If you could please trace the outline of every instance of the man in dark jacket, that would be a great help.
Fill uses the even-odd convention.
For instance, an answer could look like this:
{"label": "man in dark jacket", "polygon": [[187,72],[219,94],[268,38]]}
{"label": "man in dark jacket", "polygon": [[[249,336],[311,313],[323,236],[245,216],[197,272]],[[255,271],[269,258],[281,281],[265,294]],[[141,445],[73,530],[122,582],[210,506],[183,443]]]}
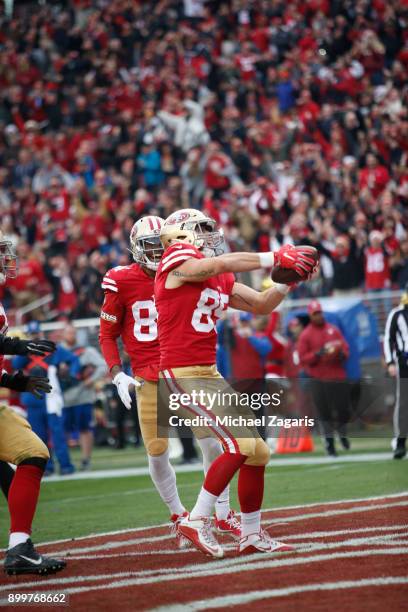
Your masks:
{"label": "man in dark jacket", "polygon": [[364,257],[363,252],[357,244],[352,231],[349,231],[350,236],[342,235],[337,237],[334,250],[330,250],[326,248],[321,244],[315,244],[319,251],[331,259],[333,267],[333,283],[334,293],[338,295],[346,294],[357,290],[362,286],[364,279]]}

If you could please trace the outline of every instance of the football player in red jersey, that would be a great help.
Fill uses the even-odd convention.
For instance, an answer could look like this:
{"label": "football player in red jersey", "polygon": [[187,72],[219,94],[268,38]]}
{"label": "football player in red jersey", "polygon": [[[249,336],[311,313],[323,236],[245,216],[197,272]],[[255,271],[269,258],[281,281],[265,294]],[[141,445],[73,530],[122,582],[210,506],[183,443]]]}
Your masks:
{"label": "football player in red jersey", "polygon": [[[132,229],[130,237],[131,250],[135,264],[113,268],[106,273],[102,285],[105,295],[100,318],[100,346],[121,400],[128,409],[131,405],[131,392],[136,388],[139,418],[143,438],[148,457],[150,475],[163,501],[169,509],[175,532],[181,546],[185,540],[179,538],[177,527],[186,510],[181,502],[177,489],[175,472],[169,460],[168,439],[157,435],[157,385],[160,359],[156,309],[154,299],[154,278],[163,250],[160,240],[160,231],[163,220],[156,216],[147,216],[136,222]],[[239,523],[229,505],[229,487],[221,492],[216,504],[216,525],[219,530],[236,537],[240,536]],[[223,451],[219,442],[208,436],[198,441],[202,452],[205,470]],[[124,373],[117,343],[120,336],[130,359],[134,378]]]}
{"label": "football player in red jersey", "polygon": [[[4,571],[9,575],[28,574],[51,574],[62,570],[66,565],[65,561],[40,555],[34,547],[30,537],[32,524],[37,505],[41,481],[49,455],[47,447],[31,429],[29,423],[6,406],[0,404],[0,437],[1,487],[6,497],[11,521],[10,527],[9,544],[4,563]],[[0,302],[0,385],[16,391],[28,391],[40,397],[51,390],[48,378],[42,377],[26,376],[20,371],[10,374],[2,370],[3,362],[3,354],[25,355],[30,354],[43,356],[55,350],[55,344],[46,340],[28,341],[7,337],[8,323],[4,308]],[[0,233],[0,284],[4,284],[7,278],[15,278],[17,274],[17,258],[9,241]],[[17,465],[15,473],[11,475],[8,463]]]}
{"label": "football player in red jersey", "polygon": [[[235,281],[233,273],[278,266],[295,270],[305,280],[313,273],[315,263],[303,251],[287,245],[274,253],[232,253],[219,255],[222,238],[215,228],[215,222],[198,210],[184,209],[170,215],[161,228],[160,237],[165,250],[156,274],[155,287],[155,302],[158,313],[160,352],[160,374],[168,388],[168,393],[193,397],[193,391],[197,392],[197,382],[216,393],[222,379],[216,368],[216,321],[229,304],[235,308],[256,314],[268,314],[279,305],[290,288],[285,285],[277,285],[261,293]],[[188,407],[189,413],[209,417],[211,434],[221,440],[225,451],[210,466],[194,508],[180,523],[178,531],[204,553],[216,557],[223,557],[223,550],[215,538],[209,521],[216,499],[239,469],[238,492],[241,510],[241,534],[239,554],[290,549],[286,545],[272,540],[261,528],[261,507],[263,496],[265,465],[269,462],[270,450],[255,429],[241,428],[238,435],[220,423],[216,416],[225,416],[224,407],[216,401],[210,413],[205,404],[192,400]],[[247,416],[254,416],[248,409]]]}

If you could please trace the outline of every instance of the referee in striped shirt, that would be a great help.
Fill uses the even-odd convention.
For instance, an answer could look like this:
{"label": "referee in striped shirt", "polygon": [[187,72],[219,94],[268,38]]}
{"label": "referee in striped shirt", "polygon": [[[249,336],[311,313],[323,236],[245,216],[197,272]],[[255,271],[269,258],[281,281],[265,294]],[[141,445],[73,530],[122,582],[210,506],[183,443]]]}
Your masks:
{"label": "referee in striped shirt", "polygon": [[401,296],[400,305],[389,313],[386,324],[384,340],[384,354],[389,374],[397,379],[396,399],[393,422],[394,432],[394,436],[396,440],[396,445],[394,451],[394,459],[402,459],[406,454],[406,441],[408,430],[408,282]]}

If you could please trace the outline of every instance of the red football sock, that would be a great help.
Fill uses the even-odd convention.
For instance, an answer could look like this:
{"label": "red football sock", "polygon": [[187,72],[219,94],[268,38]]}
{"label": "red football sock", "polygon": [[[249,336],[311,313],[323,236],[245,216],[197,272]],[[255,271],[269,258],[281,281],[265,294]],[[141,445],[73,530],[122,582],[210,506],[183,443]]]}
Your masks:
{"label": "red football sock", "polygon": [[218,497],[222,493],[237,471],[247,458],[246,456],[239,453],[234,454],[230,453],[224,453],[214,460],[207,472],[203,487],[206,491]]}
{"label": "red football sock", "polygon": [[11,521],[10,533],[21,532],[30,534],[39,494],[41,480],[43,473],[42,469],[33,465],[19,465],[16,470],[14,477],[9,490],[8,499],[8,504]]}
{"label": "red football sock", "polygon": [[265,466],[253,466],[244,464],[240,467],[238,482],[238,495],[241,511],[244,513],[251,513],[260,510],[262,504],[264,492],[264,478]]}

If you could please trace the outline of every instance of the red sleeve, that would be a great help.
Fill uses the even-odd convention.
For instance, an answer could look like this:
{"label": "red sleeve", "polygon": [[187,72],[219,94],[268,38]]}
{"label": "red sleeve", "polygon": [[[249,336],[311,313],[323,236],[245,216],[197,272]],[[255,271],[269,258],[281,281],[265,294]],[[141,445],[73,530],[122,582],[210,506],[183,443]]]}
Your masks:
{"label": "red sleeve", "polygon": [[122,324],[124,313],[124,308],[117,293],[113,290],[105,289],[105,296],[100,317],[100,323],[99,340],[100,348],[109,370],[116,365],[121,366],[121,360],[117,343],[117,339],[121,336],[122,330]]}
{"label": "red sleeve", "polygon": [[236,281],[235,276],[234,274],[229,272],[225,274],[225,281],[226,293],[227,295],[231,295],[233,287]]}
{"label": "red sleeve", "polygon": [[190,258],[202,258],[203,256],[195,246],[189,244],[177,243],[166,250],[160,263],[160,272],[167,273],[181,265]]}
{"label": "red sleeve", "polygon": [[297,347],[299,355],[300,365],[314,365],[317,363],[318,359],[313,349],[311,349],[309,341],[309,335],[305,330],[301,334],[299,338]]}

